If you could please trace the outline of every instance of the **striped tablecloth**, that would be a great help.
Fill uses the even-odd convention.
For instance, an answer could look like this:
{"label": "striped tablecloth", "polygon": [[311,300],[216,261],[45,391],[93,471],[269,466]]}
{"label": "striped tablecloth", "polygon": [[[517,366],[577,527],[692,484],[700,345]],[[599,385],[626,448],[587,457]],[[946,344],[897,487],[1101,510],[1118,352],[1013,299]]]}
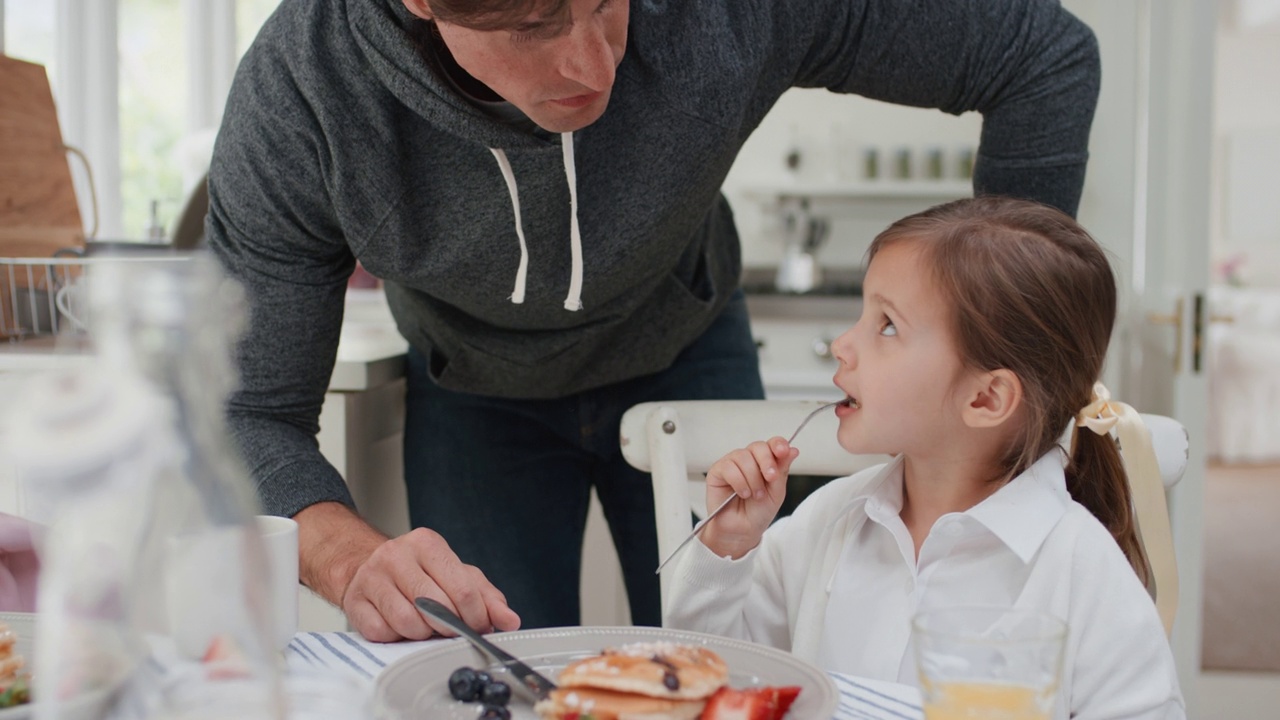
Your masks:
{"label": "striped tablecloth", "polygon": [[[289,669],[301,671],[323,669],[348,671],[371,681],[391,662],[420,650],[432,641],[385,644],[367,642],[354,633],[325,632],[298,633],[285,652]],[[918,720],[923,717],[918,692],[915,688],[899,684],[831,673],[839,694],[839,705],[835,716],[836,720]]]}

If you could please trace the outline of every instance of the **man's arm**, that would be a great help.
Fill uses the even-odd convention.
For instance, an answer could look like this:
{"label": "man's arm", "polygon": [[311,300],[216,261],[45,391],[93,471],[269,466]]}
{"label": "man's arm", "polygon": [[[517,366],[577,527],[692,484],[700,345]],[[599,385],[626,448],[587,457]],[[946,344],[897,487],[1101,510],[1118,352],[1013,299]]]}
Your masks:
{"label": "man's arm", "polygon": [[428,637],[433,630],[411,603],[414,596],[430,596],[450,606],[476,630],[516,629],[519,619],[478,569],[462,563],[438,534],[423,529],[389,540],[360,519],[342,476],[320,453],[317,441],[318,420],[336,357],[347,279],[355,265],[322,168],[326,136],[310,105],[299,97],[289,59],[268,44],[255,44],[255,50],[245,57],[232,90],[209,173],[210,212],[205,225],[210,248],[230,275],[244,286],[250,309],[249,324],[237,351],[242,386],[229,399],[228,424],[268,513],[295,517],[299,525],[300,580],[345,611],[354,628],[373,641]]}
{"label": "man's arm", "polygon": [[1088,138],[1100,85],[1099,51],[1092,31],[1053,0],[832,0],[816,4],[769,1],[779,21],[773,46],[777,64],[797,69],[793,84],[855,94],[897,104],[937,108],[954,115],[976,110],[985,116],[975,171],[974,186],[977,193],[1010,195],[1044,202],[1074,215],[1079,203],[1087,158]]}

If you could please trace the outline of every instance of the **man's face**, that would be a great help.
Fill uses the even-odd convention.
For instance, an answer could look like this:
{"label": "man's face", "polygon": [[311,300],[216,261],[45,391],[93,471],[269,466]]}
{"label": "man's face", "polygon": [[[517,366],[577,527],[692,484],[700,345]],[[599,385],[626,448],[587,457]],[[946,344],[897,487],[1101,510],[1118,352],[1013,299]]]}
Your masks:
{"label": "man's face", "polygon": [[562,17],[545,17],[535,14],[510,29],[482,31],[436,21],[441,37],[460,66],[547,131],[564,132],[576,131],[598,120],[607,107],[617,68],[625,52],[629,14],[629,0],[570,0]]}

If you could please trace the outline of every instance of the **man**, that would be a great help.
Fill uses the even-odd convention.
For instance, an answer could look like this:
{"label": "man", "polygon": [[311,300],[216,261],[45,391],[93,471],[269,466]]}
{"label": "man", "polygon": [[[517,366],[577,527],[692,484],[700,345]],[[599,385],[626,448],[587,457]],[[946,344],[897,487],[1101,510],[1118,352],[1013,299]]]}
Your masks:
{"label": "man", "polygon": [[[762,397],[757,361],[741,292],[739,247],[730,209],[718,189],[743,143],[780,95],[792,86],[822,87],[900,103],[985,114],[975,190],[1033,198],[1074,213],[1083,181],[1088,133],[1098,90],[1098,55],[1092,33],[1053,0],[641,0],[284,0],[241,62],[210,171],[209,244],[249,292],[255,316],[241,349],[243,388],[232,400],[231,421],[269,511],[298,519],[303,582],[343,608],[354,627],[373,641],[426,637],[436,630],[410,604],[417,594],[440,598],[480,630],[527,626],[576,624],[580,554],[589,492],[596,488],[620,554],[635,623],[660,623],[652,494],[647,477],[626,467],[618,447],[618,421],[627,407],[649,400]],[[413,533],[389,540],[361,521],[338,474],[316,450],[316,421],[336,351],[345,284],[356,259],[383,280],[400,330],[410,342],[404,459]]]}

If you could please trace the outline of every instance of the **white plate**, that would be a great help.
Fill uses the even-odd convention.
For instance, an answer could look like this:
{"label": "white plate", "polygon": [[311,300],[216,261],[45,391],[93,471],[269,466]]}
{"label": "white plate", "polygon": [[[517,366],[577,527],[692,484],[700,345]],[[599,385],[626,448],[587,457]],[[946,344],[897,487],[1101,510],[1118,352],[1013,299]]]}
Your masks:
{"label": "white plate", "polygon": [[[730,670],[730,685],[735,687],[799,685],[803,689],[787,717],[796,720],[831,720],[839,701],[834,683],[825,672],[782,651],[760,645],[699,633],[647,627],[582,627],[519,631],[488,636],[493,642],[553,680],[569,662],[600,653],[604,648],[635,642],[666,641],[706,646],[721,655]],[[505,668],[491,663],[464,638],[445,641],[391,663],[378,676],[375,689],[377,703],[397,719],[428,718],[435,720],[475,720],[480,705],[452,700],[446,683],[452,671],[463,666],[482,668],[515,687],[516,683]],[[511,701],[512,720],[538,720],[529,701],[518,695]]]}
{"label": "white plate", "polygon": [[[98,717],[104,707],[129,674],[124,673],[117,680],[69,699],[64,703],[62,715],[69,720],[87,720]],[[4,622],[16,636],[14,651],[24,658],[26,672],[30,672],[34,666],[34,646],[36,617],[33,613],[0,612],[0,621]],[[29,720],[34,716],[32,704],[28,704],[0,709],[0,720]]]}

